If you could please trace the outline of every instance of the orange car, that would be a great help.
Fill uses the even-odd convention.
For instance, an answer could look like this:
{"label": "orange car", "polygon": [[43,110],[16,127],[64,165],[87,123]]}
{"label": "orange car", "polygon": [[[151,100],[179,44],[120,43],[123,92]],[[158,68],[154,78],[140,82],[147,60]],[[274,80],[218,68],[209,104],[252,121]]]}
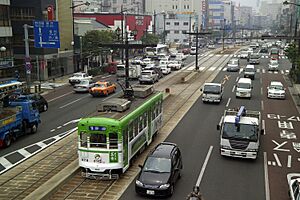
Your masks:
{"label": "orange car", "polygon": [[98,81],[89,91],[89,92],[93,97],[97,96],[101,96],[102,95],[107,96],[111,93],[114,93],[116,89],[116,85],[115,84],[110,82],[106,82]]}

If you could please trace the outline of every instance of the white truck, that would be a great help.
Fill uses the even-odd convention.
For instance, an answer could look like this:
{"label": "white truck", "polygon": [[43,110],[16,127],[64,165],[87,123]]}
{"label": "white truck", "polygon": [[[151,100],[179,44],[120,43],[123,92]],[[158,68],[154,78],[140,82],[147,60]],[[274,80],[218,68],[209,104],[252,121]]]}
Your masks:
{"label": "white truck", "polygon": [[264,129],[261,128],[261,113],[258,111],[245,110],[247,109],[242,105],[239,110],[231,109],[225,110],[223,115],[218,125],[217,126],[217,130],[220,130],[220,151],[221,155],[226,156],[242,158],[247,158],[256,159],[258,155],[259,146],[260,142],[260,134],[264,134]]}
{"label": "white truck", "polygon": [[129,67],[129,79],[138,79],[140,77],[142,69],[141,65],[137,64],[131,64]]}

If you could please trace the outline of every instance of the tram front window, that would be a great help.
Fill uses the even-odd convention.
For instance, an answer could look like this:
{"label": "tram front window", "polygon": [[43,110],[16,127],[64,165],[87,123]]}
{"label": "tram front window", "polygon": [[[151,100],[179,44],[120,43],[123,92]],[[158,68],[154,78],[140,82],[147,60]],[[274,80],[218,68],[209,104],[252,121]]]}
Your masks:
{"label": "tram front window", "polygon": [[87,134],[83,132],[81,132],[80,135],[80,141],[81,147],[85,147],[86,149],[87,145]]}
{"label": "tram front window", "polygon": [[106,139],[106,135],[104,134],[91,134],[90,137],[90,147],[101,148],[106,148],[107,146],[106,141],[107,143]]}

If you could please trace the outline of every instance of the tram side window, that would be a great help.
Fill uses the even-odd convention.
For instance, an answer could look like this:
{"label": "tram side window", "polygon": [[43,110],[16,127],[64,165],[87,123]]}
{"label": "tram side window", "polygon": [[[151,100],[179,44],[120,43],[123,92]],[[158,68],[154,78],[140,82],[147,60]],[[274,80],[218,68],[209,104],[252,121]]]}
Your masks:
{"label": "tram side window", "polygon": [[104,134],[91,134],[90,137],[90,147],[102,148],[106,148],[107,146],[106,142],[107,143],[106,135]]}
{"label": "tram side window", "polygon": [[138,121],[139,125],[139,129],[141,132],[144,128],[145,127],[144,120],[145,117],[143,113],[140,117],[139,115],[139,123]]}
{"label": "tram side window", "polygon": [[138,118],[135,119],[133,125],[134,123],[134,137],[138,135],[139,131],[138,128]]}
{"label": "tram side window", "polygon": [[129,140],[131,141],[133,138],[134,137],[133,132],[133,122],[131,122],[128,126],[128,130]]}
{"label": "tram side window", "polygon": [[85,132],[81,132],[80,135],[80,141],[81,147],[87,147],[87,136],[88,136]]}
{"label": "tram side window", "polygon": [[152,106],[154,107],[151,107],[152,119],[153,121],[156,117],[156,112],[155,114],[156,106]]}
{"label": "tram side window", "polygon": [[109,133],[109,148],[112,149],[117,149],[118,147],[118,134],[116,133]]}
{"label": "tram side window", "polygon": [[144,129],[147,125],[147,119],[148,115],[147,117],[147,112],[144,113],[143,122],[143,127]]}

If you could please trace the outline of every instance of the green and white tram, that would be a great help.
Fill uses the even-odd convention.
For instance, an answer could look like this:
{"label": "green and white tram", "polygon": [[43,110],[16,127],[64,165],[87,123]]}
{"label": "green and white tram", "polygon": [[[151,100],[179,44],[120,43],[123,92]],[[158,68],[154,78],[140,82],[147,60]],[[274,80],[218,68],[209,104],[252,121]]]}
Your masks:
{"label": "green and white tram", "polygon": [[160,92],[156,92],[143,99],[135,99],[132,103],[129,109],[124,112],[108,112],[100,114],[100,116],[81,119],[78,124],[78,144],[79,166],[83,168],[83,174],[85,177],[96,178],[98,177],[112,179],[118,178],[120,174],[125,172],[128,168],[133,157],[146,146],[152,142],[152,139],[162,125],[162,110],[163,94]]}

